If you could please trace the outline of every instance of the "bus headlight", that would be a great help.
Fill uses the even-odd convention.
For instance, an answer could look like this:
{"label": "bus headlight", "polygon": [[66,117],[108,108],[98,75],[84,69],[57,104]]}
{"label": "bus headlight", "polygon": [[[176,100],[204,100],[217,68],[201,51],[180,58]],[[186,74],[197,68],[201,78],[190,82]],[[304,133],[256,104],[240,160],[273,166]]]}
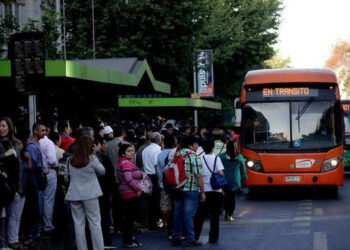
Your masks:
{"label": "bus headlight", "polygon": [[341,162],[343,158],[342,155],[339,155],[339,156],[329,159],[325,160],[323,163],[321,170],[321,172],[324,172],[332,170],[338,167]]}
{"label": "bus headlight", "polygon": [[259,172],[263,172],[263,170],[261,162],[259,160],[255,160],[247,158],[246,161],[246,165],[248,168],[249,169],[253,171]]}

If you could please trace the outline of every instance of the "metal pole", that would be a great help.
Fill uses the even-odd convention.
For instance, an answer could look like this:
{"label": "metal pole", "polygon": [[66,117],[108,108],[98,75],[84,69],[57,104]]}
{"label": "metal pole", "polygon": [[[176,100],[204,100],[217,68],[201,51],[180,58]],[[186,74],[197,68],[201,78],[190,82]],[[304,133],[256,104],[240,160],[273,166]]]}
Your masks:
{"label": "metal pole", "polygon": [[63,57],[65,61],[67,59],[66,50],[66,30],[65,23],[66,19],[65,14],[65,0],[63,0],[62,8],[63,10],[63,55],[65,57]]}
{"label": "metal pole", "polygon": [[95,56],[95,26],[94,22],[95,24],[94,19],[94,0],[92,0],[92,27],[93,43],[93,59],[97,58]]}
{"label": "metal pole", "polygon": [[[58,31],[60,35],[57,40],[57,52],[58,50],[61,56],[61,60],[62,58],[62,36],[61,31],[62,33],[62,28],[63,27],[59,26],[57,27],[57,31]],[[55,21],[58,21],[60,23],[62,19],[61,12],[61,4],[60,0],[56,0],[56,12],[58,16],[58,19]]]}
{"label": "metal pole", "polygon": [[29,112],[29,131],[32,131],[33,124],[36,122],[36,95],[34,94],[29,94],[28,96]]}
{"label": "metal pole", "polygon": [[[193,67],[193,75],[194,93],[197,93],[197,86],[196,71],[196,63]],[[198,128],[198,111],[196,110],[194,110],[194,126]],[[197,56],[196,54],[196,58],[195,62],[197,63]]]}

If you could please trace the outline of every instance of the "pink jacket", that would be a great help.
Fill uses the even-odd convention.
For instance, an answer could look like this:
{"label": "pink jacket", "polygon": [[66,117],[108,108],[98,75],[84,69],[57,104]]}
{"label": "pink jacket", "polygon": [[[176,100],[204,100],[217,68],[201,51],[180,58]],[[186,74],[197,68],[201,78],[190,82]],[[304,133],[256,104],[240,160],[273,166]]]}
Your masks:
{"label": "pink jacket", "polygon": [[137,184],[143,178],[141,170],[137,168],[137,167],[134,163],[129,160],[125,158],[119,157],[118,160],[117,173],[117,177],[120,183],[118,188],[120,196],[124,199],[129,199],[137,196],[137,192],[141,191]]}

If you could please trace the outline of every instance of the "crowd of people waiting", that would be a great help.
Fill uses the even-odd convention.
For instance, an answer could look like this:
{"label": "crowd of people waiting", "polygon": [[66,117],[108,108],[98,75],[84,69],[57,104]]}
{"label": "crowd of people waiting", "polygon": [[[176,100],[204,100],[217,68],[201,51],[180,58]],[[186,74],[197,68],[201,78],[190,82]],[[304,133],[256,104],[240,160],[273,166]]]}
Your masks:
{"label": "crowd of people waiting", "polygon": [[[241,154],[237,135],[231,130],[214,129],[209,132],[206,128],[196,129],[187,124],[180,129],[169,123],[161,127],[151,126],[147,129],[136,131],[131,127],[107,125],[99,121],[95,128],[81,126],[73,133],[69,120],[61,121],[50,127],[41,122],[34,123],[31,132],[16,130],[10,118],[5,117],[0,120],[0,249],[30,249],[45,236],[65,249],[76,249],[80,250],[93,249],[100,250],[112,247],[111,228],[116,232],[122,232],[123,247],[131,248],[143,246],[134,237],[135,230],[146,228],[150,230],[163,230],[173,246],[179,246],[185,243],[189,246],[198,246],[203,245],[199,240],[204,221],[209,215],[210,221],[209,243],[214,244],[219,240],[219,218],[223,208],[226,221],[234,221],[234,215],[236,194],[246,177],[244,158]],[[170,188],[165,184],[164,171],[177,157],[182,157],[187,180],[181,188]],[[221,188],[213,188],[211,181],[214,172],[226,179],[226,185]],[[147,193],[140,185],[147,179],[152,188]]]}

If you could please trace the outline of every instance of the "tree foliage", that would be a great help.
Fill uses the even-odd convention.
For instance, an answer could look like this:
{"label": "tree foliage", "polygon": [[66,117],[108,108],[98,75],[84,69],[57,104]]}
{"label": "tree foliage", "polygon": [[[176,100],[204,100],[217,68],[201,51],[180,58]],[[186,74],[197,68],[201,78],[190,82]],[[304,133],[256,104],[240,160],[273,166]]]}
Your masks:
{"label": "tree foliage", "polygon": [[[137,57],[141,59],[145,58],[149,62],[156,77],[160,80],[171,83],[174,92],[180,94],[189,93],[191,84],[192,58],[194,46],[193,34],[197,27],[193,22],[195,10],[199,4],[197,0],[186,0],[180,1],[164,0],[160,1],[146,0],[135,0],[126,2],[125,0],[109,0],[105,1],[95,1],[96,56],[99,58],[108,57]],[[76,0],[67,5],[67,34],[69,35],[68,44],[69,56],[75,58],[92,58],[91,5],[84,2]],[[80,15],[79,19],[73,18]]]}
{"label": "tree foliage", "polygon": [[204,0],[203,9],[198,22],[203,23],[202,28],[197,35],[197,48],[212,48],[214,51],[214,63],[215,91],[222,101],[232,100],[233,95],[238,95],[244,76],[248,70],[262,68],[264,61],[273,55],[273,50],[272,45],[276,42],[281,6],[280,0],[254,0],[250,1],[240,0],[220,0],[214,1],[208,0]]}
{"label": "tree foliage", "polygon": [[[26,25],[21,29],[20,29],[17,18],[12,15],[8,15],[3,18],[0,23],[0,49],[3,45],[7,45],[10,39],[10,35],[17,32],[30,32],[41,31],[45,33],[45,46],[47,50],[48,58],[55,59],[59,57],[59,47],[58,40],[60,33],[61,21],[58,14],[55,9],[55,5],[54,1],[46,0],[41,1],[42,16],[41,20],[32,19],[28,19]],[[1,1],[4,3],[10,3],[16,1]],[[1,50],[0,53],[4,53]]]}
{"label": "tree foliage", "polygon": [[[141,59],[147,59],[157,79],[171,84],[173,95],[188,95],[192,92],[193,78],[192,72],[196,49],[212,49],[214,53],[214,63],[215,93],[219,100],[228,100],[239,93],[242,80],[248,70],[264,67],[264,61],[272,57],[274,53],[272,46],[276,41],[282,2],[278,0],[185,0],[179,1],[163,0],[94,0],[96,58],[126,57],[137,57]],[[67,47],[67,59],[84,59],[93,57],[92,42],[92,1],[71,0],[66,2],[65,10],[66,16],[65,22]],[[45,31],[47,41],[51,43],[49,47],[51,58],[57,50],[57,35],[58,27],[61,23],[53,11],[49,0],[45,0],[47,11],[42,20],[43,24],[40,28],[34,23],[27,25],[28,29],[38,28]]]}
{"label": "tree foliage", "polygon": [[35,32],[40,31],[44,32],[45,36],[45,46],[47,53],[47,59],[56,59],[60,57],[60,45],[58,41],[59,37],[60,37],[61,21],[59,14],[55,9],[55,5],[54,1],[47,0],[43,0],[41,4],[42,16],[41,20],[33,19],[28,19],[26,25],[22,28],[21,32]]}
{"label": "tree foliage", "polygon": [[277,68],[290,68],[290,61],[291,63],[290,57],[284,58],[279,54],[279,50],[277,48],[274,52],[274,54],[270,59],[266,60],[265,60],[264,64],[266,68],[276,69]]}
{"label": "tree foliage", "polygon": [[17,19],[12,15],[8,15],[3,18],[0,23],[0,57],[5,51],[5,49],[3,49],[4,45],[6,45],[9,43],[10,39],[10,35],[16,31],[20,30],[19,29],[19,27]]}
{"label": "tree foliage", "polygon": [[344,93],[348,96],[350,96],[350,43],[346,41],[340,41],[335,44],[333,48],[330,56],[327,60],[325,64],[325,66],[332,69],[336,72],[338,80],[338,82],[342,85],[342,89]]}

